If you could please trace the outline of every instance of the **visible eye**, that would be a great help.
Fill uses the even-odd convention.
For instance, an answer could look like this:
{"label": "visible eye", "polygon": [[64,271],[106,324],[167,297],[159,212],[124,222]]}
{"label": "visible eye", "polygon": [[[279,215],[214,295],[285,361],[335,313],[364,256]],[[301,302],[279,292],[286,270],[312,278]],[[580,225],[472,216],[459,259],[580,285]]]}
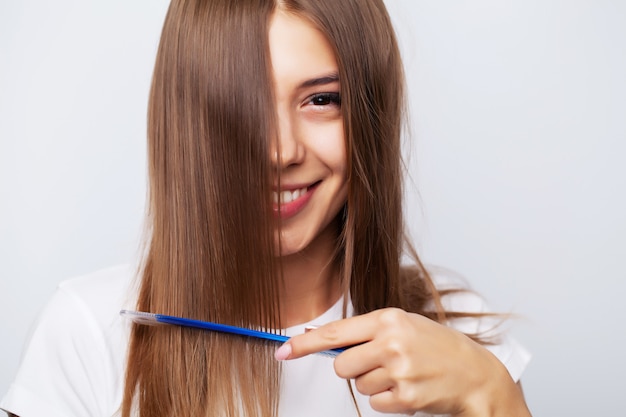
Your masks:
{"label": "visible eye", "polygon": [[339,93],[320,93],[312,96],[310,99],[309,103],[316,106],[323,106],[332,105],[341,106],[341,97]]}

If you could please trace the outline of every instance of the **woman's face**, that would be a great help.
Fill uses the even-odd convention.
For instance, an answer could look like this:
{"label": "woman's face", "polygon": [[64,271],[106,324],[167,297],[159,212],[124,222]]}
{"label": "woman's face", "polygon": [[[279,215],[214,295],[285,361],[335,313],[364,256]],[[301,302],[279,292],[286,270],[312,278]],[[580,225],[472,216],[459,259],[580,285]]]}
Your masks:
{"label": "woman's face", "polygon": [[281,219],[281,255],[285,256],[299,252],[308,246],[320,236],[328,236],[332,222],[347,199],[346,157],[337,62],[331,47],[324,35],[305,20],[290,14],[279,11],[274,14],[270,23],[269,42],[275,91],[279,146],[271,151],[273,160],[280,173],[280,190],[275,183],[274,196],[274,210]]}

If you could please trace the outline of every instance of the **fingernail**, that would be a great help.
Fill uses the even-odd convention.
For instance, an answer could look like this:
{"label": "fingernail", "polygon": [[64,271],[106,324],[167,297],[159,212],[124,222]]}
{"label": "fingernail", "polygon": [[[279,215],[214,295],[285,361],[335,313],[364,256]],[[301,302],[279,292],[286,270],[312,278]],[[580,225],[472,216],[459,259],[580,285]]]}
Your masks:
{"label": "fingernail", "polygon": [[288,343],[284,343],[283,345],[278,348],[275,352],[275,359],[279,361],[281,361],[287,359],[291,355],[292,349],[290,344]]}

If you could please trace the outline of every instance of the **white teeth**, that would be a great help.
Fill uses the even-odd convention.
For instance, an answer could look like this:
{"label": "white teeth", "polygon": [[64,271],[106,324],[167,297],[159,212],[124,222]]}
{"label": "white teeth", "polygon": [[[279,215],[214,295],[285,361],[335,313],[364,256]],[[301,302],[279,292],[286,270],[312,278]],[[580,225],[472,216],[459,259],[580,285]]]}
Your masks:
{"label": "white teeth", "polygon": [[276,204],[280,203],[283,204],[289,203],[297,199],[306,193],[307,189],[305,186],[304,188],[298,189],[291,191],[273,192],[272,195],[273,202]]}

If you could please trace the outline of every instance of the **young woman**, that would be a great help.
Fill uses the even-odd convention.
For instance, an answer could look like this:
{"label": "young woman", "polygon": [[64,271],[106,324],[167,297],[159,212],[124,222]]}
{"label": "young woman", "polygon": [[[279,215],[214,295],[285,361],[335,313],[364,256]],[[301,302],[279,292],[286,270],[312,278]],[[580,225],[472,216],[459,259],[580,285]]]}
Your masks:
{"label": "young woman", "polygon": [[[413,265],[400,265],[404,253],[413,253],[403,235],[400,139],[404,94],[402,67],[393,30],[382,0],[173,0],[165,22],[154,73],[149,112],[149,155],[150,193],[147,244],[136,290],[132,284],[133,269],[115,268],[63,283],[38,322],[16,380],[0,406],[8,412],[21,416],[211,416],[371,416],[395,414],[446,414],[456,416],[529,416],[518,381],[529,357],[509,339],[487,340],[494,321],[475,294],[453,289],[440,278],[433,280],[415,255]],[[284,333],[293,337],[281,347],[240,337],[171,326],[155,327],[129,324],[118,316],[124,307]],[[334,360],[313,353],[351,345]]]}

